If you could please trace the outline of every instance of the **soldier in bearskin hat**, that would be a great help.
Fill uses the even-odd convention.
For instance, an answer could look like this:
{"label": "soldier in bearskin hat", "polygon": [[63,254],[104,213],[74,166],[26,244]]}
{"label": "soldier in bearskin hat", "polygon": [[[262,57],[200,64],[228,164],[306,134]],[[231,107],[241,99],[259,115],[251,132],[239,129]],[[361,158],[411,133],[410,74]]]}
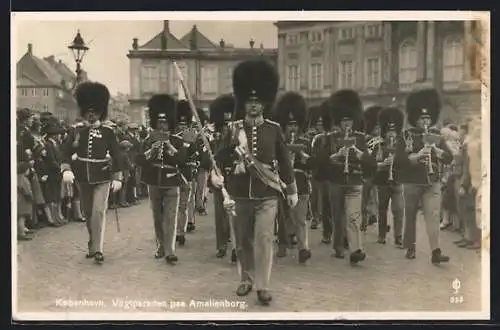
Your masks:
{"label": "soldier in bearskin hat", "polygon": [[61,166],[63,173],[63,182],[70,183],[77,182],[84,212],[87,217],[87,226],[89,237],[87,258],[93,258],[98,264],[104,261],[103,251],[106,214],[110,187],[114,193],[122,188],[122,178],[121,165],[118,160],[120,151],[116,136],[111,128],[101,124],[107,118],[110,94],[108,89],[105,85],[95,82],[84,82],[77,87],[75,96],[81,116],[85,118],[88,125],[72,133],[62,149],[63,159]]}
{"label": "soldier in bearskin hat", "polygon": [[[227,179],[228,190],[236,204],[235,228],[238,260],[240,264],[240,284],[236,293],[240,296],[246,296],[255,286],[260,304],[268,305],[272,299],[269,289],[273,255],[273,240],[274,224],[278,208],[278,199],[285,195],[290,207],[294,207],[298,202],[297,187],[289,153],[279,124],[267,119],[276,96],[279,78],[273,65],[262,59],[239,62],[233,73],[233,88],[236,99],[236,118],[240,119],[235,122],[231,131],[232,139],[227,147],[219,151],[220,159],[229,159],[236,160],[225,163],[224,167],[233,165],[231,172]],[[211,182],[223,183],[223,178],[217,177]]]}
{"label": "soldier in bearskin hat", "polygon": [[[220,189],[213,189],[212,193],[214,201],[214,211],[215,223],[217,258],[223,258],[227,255],[228,242],[231,241],[233,245],[231,260],[236,263],[236,255],[235,244],[234,233],[232,229],[232,221],[231,216],[224,208],[223,202],[224,198]],[[215,138],[212,144],[215,153],[223,144],[223,138],[226,134],[234,112],[235,100],[231,94],[226,94],[218,97],[210,104],[209,111],[209,122],[214,125],[215,133]],[[231,172],[231,166],[223,167],[224,163],[229,164],[232,162],[225,162],[220,159],[216,159],[218,167],[222,170],[222,174],[226,179]],[[208,184],[212,185],[210,179]]]}
{"label": "soldier in bearskin hat", "polygon": [[186,150],[181,139],[173,135],[177,122],[177,110],[175,98],[167,94],[159,94],[151,97],[148,103],[148,110],[152,132],[144,139],[143,148],[144,152],[137,155],[136,164],[141,167],[142,181],[148,185],[150,199],[154,222],[154,226],[157,244],[156,259],[164,258],[168,264],[175,264],[179,260],[175,253],[175,242],[180,194],[180,186],[186,184],[179,167],[186,161]]}
{"label": "soldier in bearskin hat", "polygon": [[394,107],[390,107],[381,110],[378,116],[378,121],[380,129],[380,136],[382,140],[374,146],[373,152],[376,156],[377,164],[377,170],[373,179],[373,184],[377,187],[378,195],[378,219],[379,223],[378,230],[378,243],[382,244],[386,244],[386,235],[389,228],[387,224],[387,217],[389,202],[391,203],[392,216],[394,228],[394,243],[396,247],[403,248],[402,233],[404,209],[403,187],[399,178],[399,173],[401,165],[400,156],[404,150],[404,143],[402,132],[404,121],[404,115],[402,111]]}
{"label": "soldier in bearskin hat", "polygon": [[297,237],[299,252],[298,258],[300,263],[305,263],[311,256],[308,241],[308,230],[306,221],[307,217],[310,193],[309,162],[311,152],[310,148],[311,142],[306,135],[307,127],[307,110],[305,100],[300,94],[293,92],[286,92],[279,100],[276,105],[274,116],[275,121],[279,123],[282,129],[291,152],[290,155],[294,169],[295,179],[297,184],[298,202],[294,208],[290,208],[285,202],[278,217],[279,221],[278,229],[279,243],[278,257],[286,256],[287,238]]}
{"label": "soldier in bearskin hat", "polygon": [[198,171],[200,156],[199,144],[195,143],[198,138],[198,134],[195,129],[191,127],[191,124],[193,115],[191,111],[189,103],[185,99],[177,102],[177,117],[176,132],[175,136],[183,141],[188,153],[186,162],[181,166],[181,172],[186,182],[180,188],[180,196],[177,233],[177,240],[182,247],[186,241],[185,236],[186,232],[192,232],[195,228],[195,212],[194,208],[195,182],[196,175]]}
{"label": "soldier in bearskin hat", "polygon": [[[208,175],[212,164],[211,163],[210,158],[205,150],[201,138],[197,141],[199,141],[199,147],[202,152],[201,153],[200,162],[195,182],[195,196],[194,200],[195,204],[195,208],[198,214],[203,215],[207,215],[206,208],[207,196],[208,190],[207,185]],[[213,138],[208,125],[208,117],[203,109],[198,108],[197,111],[201,124],[203,128],[203,132],[209,141]]]}
{"label": "soldier in bearskin hat", "polygon": [[332,118],[329,104],[329,100],[325,100],[320,106],[318,110],[317,119],[321,124],[324,131],[315,135],[311,141],[312,150],[311,161],[312,182],[313,190],[317,191],[313,195],[313,211],[314,216],[311,225],[312,230],[317,228],[318,223],[322,223],[322,243],[327,244],[331,244],[331,236],[333,231],[332,224],[333,211],[330,205],[329,197],[330,179],[333,174],[333,168],[329,158],[330,154],[329,146],[331,141],[332,134],[336,132],[338,128],[332,125]]}
{"label": "soldier in bearskin hat", "polygon": [[438,92],[434,89],[423,89],[412,93],[407,97],[406,104],[407,120],[410,127],[405,133],[405,141],[407,164],[402,168],[401,179],[405,186],[404,192],[405,212],[404,246],[407,250],[406,257],[413,260],[416,256],[416,219],[420,201],[424,210],[424,217],[432,253],[431,262],[435,264],[449,261],[449,257],[442,254],[439,244],[439,235],[441,199],[441,173],[440,169],[442,165],[451,163],[453,156],[441,135],[439,129],[434,127],[439,118],[441,107],[441,102]]}
{"label": "soldier in bearskin hat", "polygon": [[[363,230],[366,230],[366,226],[371,225],[377,222],[378,212],[378,200],[377,192],[372,182],[374,173],[365,173],[362,196],[362,204]],[[372,152],[371,143],[376,143],[381,141],[380,134],[380,127],[378,121],[378,116],[383,107],[376,105],[367,108],[364,112],[363,120],[364,128],[364,133],[366,134],[367,142],[367,146],[370,152]],[[381,155],[373,154],[376,157]]]}
{"label": "soldier in bearskin hat", "polygon": [[361,131],[363,127],[363,115],[362,104],[358,94],[352,90],[340,90],[333,94],[329,101],[333,122],[339,128],[339,132],[333,134],[332,138],[330,159],[334,168],[334,173],[331,178],[331,203],[334,214],[334,243],[335,257],[344,258],[344,236],[347,231],[347,239],[350,252],[350,264],[355,264],[365,259],[366,255],[363,249],[363,237],[361,232],[362,212],[362,186],[367,173],[372,173],[376,165],[375,159],[369,152],[366,146],[366,136]]}

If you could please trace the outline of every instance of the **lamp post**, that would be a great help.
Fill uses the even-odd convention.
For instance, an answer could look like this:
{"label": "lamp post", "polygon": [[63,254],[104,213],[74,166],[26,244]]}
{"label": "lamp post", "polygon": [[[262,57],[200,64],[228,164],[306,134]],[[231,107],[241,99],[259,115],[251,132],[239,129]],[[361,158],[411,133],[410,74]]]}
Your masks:
{"label": "lamp post", "polygon": [[76,87],[79,83],[81,78],[81,63],[86,53],[89,49],[81,35],[79,29],[71,45],[67,46],[72,52],[74,56],[76,63],[76,80],[75,85]]}

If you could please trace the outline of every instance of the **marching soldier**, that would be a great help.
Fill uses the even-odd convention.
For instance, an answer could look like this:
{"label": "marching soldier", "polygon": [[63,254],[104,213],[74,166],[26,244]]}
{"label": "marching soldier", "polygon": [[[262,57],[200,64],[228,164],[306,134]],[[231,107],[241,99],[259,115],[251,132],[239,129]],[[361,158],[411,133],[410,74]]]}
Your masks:
{"label": "marching soldier", "polygon": [[72,183],[76,180],[78,184],[80,196],[84,213],[87,217],[87,226],[89,237],[87,258],[93,258],[98,263],[104,262],[103,250],[106,219],[106,213],[110,188],[114,191],[120,190],[122,185],[121,165],[118,161],[120,151],[116,137],[111,128],[102,125],[101,122],[105,120],[108,113],[108,106],[110,95],[107,87],[99,83],[85,82],[78,86],[76,92],[76,99],[81,115],[88,122],[88,126],[76,131],[71,135],[62,149],[63,153],[63,161],[61,166],[63,183]]}
{"label": "marching soldier", "polygon": [[[320,198],[320,191],[318,182],[315,178],[318,174],[314,167],[311,173],[311,192],[309,204],[311,221],[311,229],[317,229],[320,217],[321,212],[319,211],[321,207]],[[321,106],[315,106],[310,108],[309,109],[308,122],[308,126],[307,135],[310,142],[311,140],[311,148],[315,137],[323,132],[322,122],[321,117]]]}
{"label": "marching soldier", "polygon": [[363,248],[361,229],[362,215],[362,194],[363,178],[374,171],[376,164],[374,157],[370,154],[366,146],[366,136],[361,132],[363,115],[361,101],[358,94],[352,90],[339,90],[330,97],[330,108],[334,125],[339,127],[340,131],[332,135],[330,146],[331,155],[330,156],[333,166],[332,184],[330,192],[331,203],[334,213],[335,235],[338,243],[334,245],[336,258],[344,258],[344,242],[340,239],[347,228],[347,238],[350,251],[350,263],[355,264],[365,259],[366,255]]}
{"label": "marching soldier", "polygon": [[188,153],[186,162],[181,167],[182,176],[186,183],[180,187],[180,196],[177,235],[177,240],[182,247],[185,243],[185,233],[195,230],[194,219],[194,195],[193,182],[195,178],[199,164],[200,154],[198,146],[195,142],[197,139],[197,134],[194,129],[187,126],[191,123],[192,115],[188,101],[182,100],[177,103],[177,117],[176,132],[175,136],[179,139],[183,140]]}
{"label": "marching soldier", "polygon": [[[281,97],[276,106],[275,111],[275,120],[280,124],[291,152],[290,156],[294,169],[294,173],[297,186],[298,198],[298,204],[293,208],[289,208],[287,204],[283,204],[283,213],[282,221],[279,225],[278,231],[283,230],[286,232],[286,227],[293,227],[289,231],[294,233],[297,238],[299,251],[299,262],[304,263],[311,258],[311,254],[308,243],[308,230],[306,221],[308,210],[310,191],[311,190],[309,177],[310,141],[306,136],[307,114],[306,104],[304,99],[300,94],[293,92],[287,92]],[[280,243],[279,248],[284,248],[282,256],[286,253],[286,247]],[[284,225],[285,229],[279,229]]]}
{"label": "marching soldier", "polygon": [[402,235],[404,209],[403,188],[398,176],[399,172],[398,168],[400,165],[395,157],[396,154],[400,154],[402,147],[404,151],[404,141],[402,135],[402,130],[404,122],[404,116],[401,110],[394,108],[385,108],[379,113],[378,120],[380,128],[380,135],[382,139],[375,145],[373,150],[377,160],[377,170],[373,180],[374,185],[377,187],[378,193],[379,212],[378,217],[379,224],[378,229],[378,243],[382,244],[386,244],[386,235],[388,231],[387,221],[387,217],[389,202],[391,202],[394,229],[394,243],[396,247],[403,248]]}
{"label": "marching soldier", "polygon": [[[338,129],[332,125],[330,109],[328,101],[324,101],[321,105],[319,111],[319,116],[318,121],[321,121],[324,131],[315,135],[311,143],[312,151],[312,156],[310,162],[312,169],[313,187],[317,189],[316,211],[318,220],[321,220],[322,228],[322,238],[321,242],[329,245],[332,241],[331,237],[333,232],[333,209],[330,203],[330,192],[331,180],[335,170],[329,158],[330,155],[329,140]],[[344,234],[336,233],[334,245],[342,246],[343,242]]]}
{"label": "marching soldier", "polygon": [[452,160],[452,154],[447,146],[438,129],[433,127],[439,119],[441,105],[438,93],[433,89],[424,89],[410,94],[406,101],[406,108],[408,124],[412,127],[405,131],[405,157],[406,163],[401,168],[401,179],[405,186],[404,190],[405,210],[404,245],[406,249],[406,258],[413,260],[416,256],[415,250],[416,238],[416,219],[420,201],[422,203],[426,228],[432,252],[431,263],[436,264],[449,261],[449,257],[442,254],[439,244],[440,209],[441,199],[440,168],[442,164],[449,164]]}
{"label": "marching soldier", "polygon": [[148,103],[150,125],[153,130],[145,139],[142,149],[143,153],[138,154],[136,161],[141,168],[142,177],[141,181],[148,185],[149,195],[153,215],[156,240],[158,246],[155,255],[156,259],[164,258],[169,265],[177,262],[178,258],[175,253],[175,243],[180,195],[180,186],[185,185],[185,180],[182,176],[180,166],[186,161],[186,150],[181,139],[173,135],[176,124],[176,101],[168,94],[153,95]]}
{"label": "marching soldier", "polygon": [[[223,203],[223,196],[220,189],[213,189],[215,226],[216,236],[217,258],[224,258],[227,252],[228,242],[231,241],[233,246],[231,257],[231,262],[236,262],[237,258],[236,254],[234,234],[231,216],[225,209]],[[224,137],[226,137],[234,111],[235,101],[233,95],[227,94],[217,97],[210,105],[210,122],[214,125],[215,133],[214,150],[215,152],[224,145]],[[216,159],[226,181],[231,172],[233,162],[220,159]],[[213,185],[210,179],[209,184]]]}
{"label": "marching soldier", "polygon": [[[377,222],[378,206],[377,195],[377,191],[372,181],[374,173],[365,173],[362,196],[362,204],[363,230],[366,230],[366,226],[372,225]],[[369,146],[371,141],[375,141],[380,139],[380,127],[378,121],[378,116],[383,107],[377,106],[372,106],[364,111],[364,116],[363,120],[364,126],[364,132],[366,135],[369,151],[372,152]],[[373,154],[376,158],[380,154]]]}
{"label": "marching soldier", "polygon": [[[290,207],[294,207],[298,202],[297,189],[288,149],[279,125],[266,118],[276,96],[278,85],[278,75],[273,65],[261,59],[242,62],[233,71],[233,88],[236,98],[236,119],[241,119],[233,123],[232,140],[227,148],[222,149],[218,153],[230,153],[218,159],[234,159],[225,166],[233,165],[231,174],[228,178],[228,191],[236,202],[234,224],[236,236],[237,254],[240,267],[240,284],[236,292],[238,296],[246,296],[256,286],[259,302],[264,305],[268,305],[272,299],[269,287],[273,256],[273,234],[279,199],[284,192]],[[223,178],[217,177],[211,181],[221,182]]]}
{"label": "marching soldier", "polygon": [[[208,190],[207,185],[208,179],[208,175],[211,167],[210,158],[204,149],[201,139],[199,140],[200,144],[201,154],[199,167],[197,173],[195,183],[195,208],[198,214],[203,215],[207,215],[206,208],[207,196]],[[213,139],[212,134],[209,130],[208,123],[208,117],[202,109],[197,109],[198,115],[203,126],[203,132],[207,137],[210,142]]]}

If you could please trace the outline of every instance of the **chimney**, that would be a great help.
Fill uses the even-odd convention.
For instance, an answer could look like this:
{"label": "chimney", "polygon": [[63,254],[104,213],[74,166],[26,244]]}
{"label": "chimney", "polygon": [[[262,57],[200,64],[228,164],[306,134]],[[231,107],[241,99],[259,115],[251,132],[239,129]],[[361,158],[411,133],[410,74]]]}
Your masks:
{"label": "chimney", "polygon": [[60,58],[58,61],[59,64],[62,64],[62,60]]}
{"label": "chimney", "polygon": [[193,25],[190,35],[190,42],[189,40],[190,45],[190,49],[192,50],[196,50],[197,48],[197,26],[195,25]]}
{"label": "chimney", "polygon": [[169,26],[169,20],[164,20],[163,23],[163,32],[166,34],[170,33]]}
{"label": "chimney", "polygon": [[224,39],[221,39],[219,43],[220,47],[223,48],[225,47],[225,43]]}
{"label": "chimney", "polygon": [[30,43],[28,43],[28,48],[27,46],[28,50],[28,54],[32,55],[33,53],[33,45]]}
{"label": "chimney", "polygon": [[137,50],[138,48],[138,38],[133,38],[133,42],[132,46],[133,50]]}
{"label": "chimney", "polygon": [[253,38],[249,41],[250,48],[251,47],[253,50],[255,42]]}

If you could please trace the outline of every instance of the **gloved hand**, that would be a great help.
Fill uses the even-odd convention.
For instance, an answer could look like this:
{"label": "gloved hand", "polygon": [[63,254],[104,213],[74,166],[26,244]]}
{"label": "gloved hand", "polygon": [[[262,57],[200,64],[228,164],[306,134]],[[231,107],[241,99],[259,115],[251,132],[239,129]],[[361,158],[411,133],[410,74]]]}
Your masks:
{"label": "gloved hand", "polygon": [[290,208],[294,208],[297,205],[298,201],[298,194],[294,193],[296,194],[287,195],[287,202],[290,207]]}
{"label": "gloved hand", "polygon": [[73,183],[75,178],[73,172],[71,171],[66,171],[63,173],[63,177],[62,179],[64,183]]}
{"label": "gloved hand", "polygon": [[117,180],[113,180],[111,186],[112,191],[114,192],[119,191],[122,187],[122,182]]}
{"label": "gloved hand", "polygon": [[46,182],[48,178],[48,175],[44,175],[39,179],[43,182]]}
{"label": "gloved hand", "polygon": [[210,176],[211,174],[210,178],[213,186],[217,188],[221,188],[223,186],[224,182],[224,177],[216,173],[215,170],[212,170]]}

